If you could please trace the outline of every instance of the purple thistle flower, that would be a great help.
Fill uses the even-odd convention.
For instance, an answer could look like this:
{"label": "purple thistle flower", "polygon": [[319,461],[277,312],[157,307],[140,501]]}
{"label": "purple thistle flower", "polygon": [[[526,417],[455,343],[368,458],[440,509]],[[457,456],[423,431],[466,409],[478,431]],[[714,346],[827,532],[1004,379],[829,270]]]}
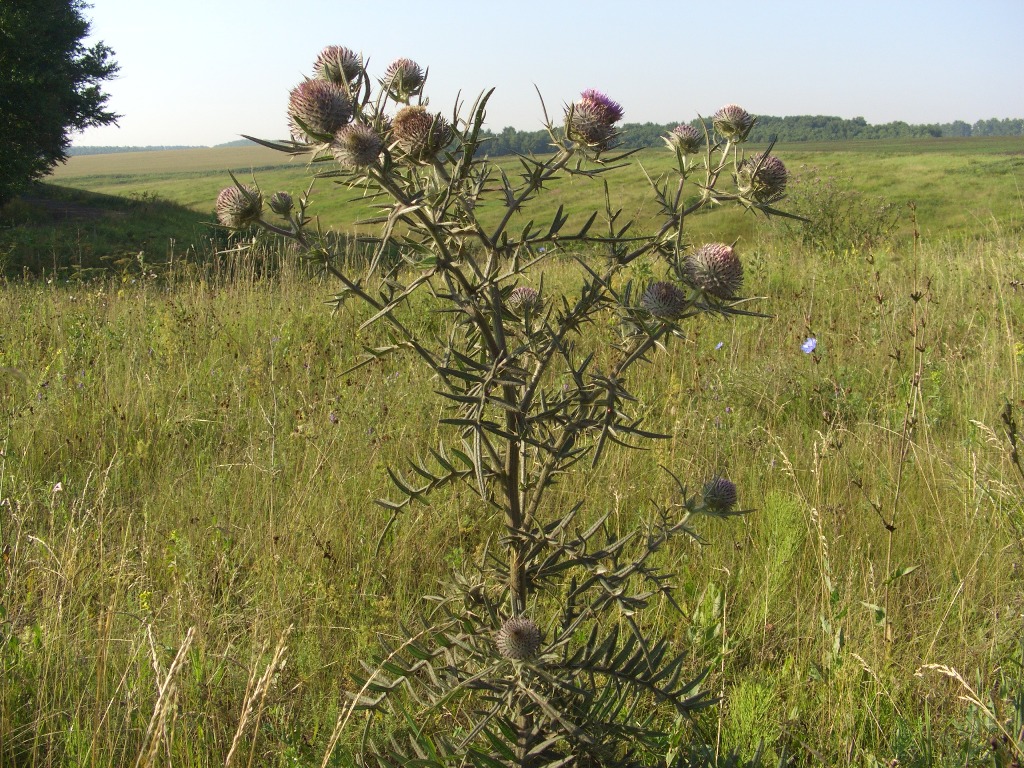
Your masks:
{"label": "purple thistle flower", "polygon": [[622,107],[602,93],[593,89],[588,89],[582,93],[579,101],[568,106],[566,110],[565,121],[567,137],[575,143],[587,145],[599,151],[608,149],[610,142],[615,137],[614,124],[624,116]]}
{"label": "purple thistle flower", "polygon": [[697,152],[703,142],[704,136],[692,126],[687,124],[680,124],[671,131],[664,140],[670,148],[676,149],[685,155]]}
{"label": "purple thistle flower", "polygon": [[671,282],[663,281],[658,281],[650,284],[641,296],[641,307],[657,318],[668,320],[674,320],[679,318],[687,308],[687,295],[683,290]]}
{"label": "purple thistle flower", "polygon": [[518,661],[526,660],[536,655],[540,647],[542,639],[542,633],[540,627],[531,619],[521,616],[514,618],[509,618],[503,624],[496,637],[496,643],[499,653],[505,658]]}
{"label": "purple thistle flower", "polygon": [[737,504],[737,487],[733,482],[721,476],[715,476],[704,485],[702,496],[704,503],[712,512],[727,513]]}
{"label": "purple thistle flower", "polygon": [[743,280],[743,269],[739,258],[732,247],[723,243],[708,243],[686,258],[685,266],[687,279],[691,285],[718,299],[726,300],[734,298],[742,286]]}
{"label": "purple thistle flower", "polygon": [[278,191],[273,194],[269,201],[269,206],[274,213],[283,216],[287,216],[293,208],[293,200],[291,195],[285,191]]}
{"label": "purple thistle flower", "polygon": [[323,49],[314,63],[314,72],[318,78],[340,85],[346,86],[356,82],[362,74],[363,70],[362,57],[350,49],[340,45],[330,45]]}
{"label": "purple thistle flower", "polygon": [[383,139],[369,126],[361,123],[352,123],[341,128],[337,133],[331,146],[332,154],[341,165],[347,168],[364,168],[373,165],[377,160],[384,147]]}
{"label": "purple thistle flower", "polygon": [[507,303],[510,308],[514,310],[522,309],[528,311],[532,311],[539,307],[541,300],[540,293],[535,289],[529,286],[518,286],[511,291],[508,298]]}
{"label": "purple thistle flower", "polygon": [[399,147],[413,160],[419,162],[428,161],[449,144],[453,135],[451,126],[440,114],[432,115],[424,106],[405,106],[395,116],[392,127],[393,135]]}
{"label": "purple thistle flower", "polygon": [[581,93],[581,98],[580,105],[585,104],[601,117],[601,118],[608,126],[622,119],[624,113],[621,105],[611,99],[603,93],[594,89],[587,89]]}
{"label": "purple thistle flower", "polygon": [[262,213],[262,197],[258,189],[250,185],[243,187],[234,186],[223,189],[218,195],[216,202],[216,214],[219,222],[224,226],[237,229],[242,228],[259,220]]}
{"label": "purple thistle flower", "polygon": [[[294,88],[289,95],[288,117],[291,134],[296,141],[314,143],[321,136],[326,135],[331,136],[353,118],[353,104],[341,85],[325,80],[306,80]],[[310,131],[317,136],[310,136]]]}
{"label": "purple thistle flower", "polygon": [[775,202],[784,196],[789,176],[787,169],[781,160],[773,155],[759,153],[741,162],[737,172],[736,180],[740,194],[762,204]]}
{"label": "purple thistle flower", "polygon": [[399,58],[389,65],[380,83],[395,100],[405,103],[409,102],[410,97],[419,94],[425,81],[425,71],[414,61],[407,58]]}
{"label": "purple thistle flower", "polygon": [[737,142],[744,141],[755,123],[755,118],[742,108],[734,104],[728,104],[716,112],[713,117],[713,127],[722,137]]}

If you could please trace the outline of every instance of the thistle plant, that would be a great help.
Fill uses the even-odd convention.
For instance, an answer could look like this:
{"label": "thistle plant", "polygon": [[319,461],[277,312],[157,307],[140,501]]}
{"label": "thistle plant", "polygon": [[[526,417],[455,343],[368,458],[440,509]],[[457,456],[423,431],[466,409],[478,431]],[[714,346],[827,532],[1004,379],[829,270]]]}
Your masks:
{"label": "thistle plant", "polygon": [[[366,729],[355,760],[362,765],[586,766],[666,764],[667,728],[714,702],[700,687],[703,675],[638,617],[652,605],[673,604],[671,578],[658,555],[675,538],[693,536],[695,517],[739,515],[737,487],[725,477],[714,475],[694,494],[667,468],[670,492],[661,502],[636,498],[637,507],[648,506],[645,522],[624,536],[614,533],[603,510],[586,508],[582,501],[560,507],[549,493],[559,476],[596,468],[611,446],[633,448],[664,436],[643,424],[630,382],[640,368],[663,364],[662,355],[687,322],[704,313],[725,316],[755,314],[741,308],[742,266],[735,244],[712,243],[693,249],[684,237],[685,217],[705,206],[732,201],[767,214],[785,186],[782,161],[745,160],[741,149],[754,118],[730,104],[703,137],[679,128],[665,139],[678,161],[672,176],[650,181],[664,221],[653,233],[634,233],[611,203],[611,190],[604,184],[606,208],[573,221],[561,208],[542,221],[525,214],[548,187],[569,176],[602,184],[604,172],[631,159],[615,150],[624,108],[600,91],[585,90],[556,124],[542,102],[551,154],[519,157],[517,175],[491,162],[481,132],[492,91],[484,92],[464,115],[457,107],[449,117],[429,110],[425,69],[402,58],[374,80],[350,49],[334,45],[318,57],[313,77],[293,89],[288,112],[291,141],[254,141],[284,152],[309,156],[312,171],[382,201],[365,262],[344,259],[311,230],[307,194],[274,193],[266,216],[260,189],[237,183],[220,194],[218,216],[227,228],[259,227],[293,241],[338,281],[337,303],[357,301],[385,338],[360,363],[405,351],[431,371],[438,396],[447,404],[444,438],[438,446],[421,446],[405,466],[389,468],[394,493],[379,503],[392,524],[403,524],[408,510],[444,488],[468,490],[471,510],[492,522],[495,535],[475,561],[455,571],[401,643],[383,646],[379,664],[366,664],[324,758],[326,766],[343,726],[360,709],[381,721]],[[408,319],[409,300],[421,294],[449,321],[439,339],[419,334]],[[557,256],[576,264],[579,284],[557,291],[541,279],[545,265]],[[648,285],[634,285],[629,266],[641,258],[655,261],[657,275]]]}

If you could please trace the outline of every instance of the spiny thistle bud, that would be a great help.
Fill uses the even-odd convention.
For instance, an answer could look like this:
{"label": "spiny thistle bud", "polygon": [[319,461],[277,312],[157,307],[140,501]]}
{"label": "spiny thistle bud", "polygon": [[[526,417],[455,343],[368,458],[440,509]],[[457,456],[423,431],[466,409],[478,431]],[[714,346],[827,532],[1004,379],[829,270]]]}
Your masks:
{"label": "spiny thistle bud", "polygon": [[292,197],[288,192],[282,191],[278,191],[272,195],[268,202],[270,209],[276,214],[282,216],[286,216],[291,212],[293,205],[293,201]]}
{"label": "spiny thistle bud", "polygon": [[428,160],[449,144],[452,138],[452,130],[447,121],[440,115],[432,115],[423,106],[406,106],[397,113],[392,124],[392,133],[399,147],[412,159],[416,161]]}
{"label": "spiny thistle bud", "polygon": [[419,94],[425,81],[425,74],[423,69],[415,62],[407,58],[399,58],[390,64],[385,71],[384,77],[380,80],[381,86],[388,91],[389,95],[397,101],[408,103],[410,97]]}
{"label": "spiny thistle bud", "polygon": [[673,129],[664,140],[670,148],[679,150],[683,155],[693,154],[697,152],[703,142],[704,137],[699,131],[689,124],[680,124]]}
{"label": "spiny thistle bud", "polygon": [[541,301],[540,293],[534,288],[527,286],[518,286],[510,292],[507,302],[509,308],[516,310],[520,309],[527,310],[532,310],[536,308],[540,305]]}
{"label": "spiny thistle bud", "polygon": [[672,282],[660,281],[650,284],[641,296],[641,306],[655,317],[672,320],[679,318],[685,310],[687,303],[687,298],[685,292]]}
{"label": "spiny thistle bud", "polygon": [[750,115],[747,111],[734,104],[730,104],[723,107],[714,114],[713,119],[714,130],[723,138],[737,142],[741,142],[745,140],[755,122],[755,118]]}
{"label": "spiny thistle bud", "polygon": [[337,133],[331,147],[334,158],[344,167],[359,169],[369,167],[375,163],[383,149],[383,140],[370,126],[359,123],[346,125]]}
{"label": "spiny thistle bud", "polygon": [[323,49],[314,64],[314,73],[320,79],[344,86],[356,83],[360,78],[363,72],[363,64],[361,56],[345,46],[331,45]]}
{"label": "spiny thistle bud", "polygon": [[259,220],[262,213],[262,197],[258,189],[253,186],[247,186],[243,188],[232,186],[224,189],[219,193],[216,202],[216,213],[218,221],[224,226],[234,228],[241,228]]}
{"label": "spiny thistle bud", "polygon": [[291,134],[296,141],[316,142],[318,138],[309,134],[326,135],[333,135],[353,118],[353,105],[343,88],[336,83],[323,80],[306,80],[293,89],[289,95],[288,117]]}
{"label": "spiny thistle bud", "polygon": [[742,265],[735,251],[731,246],[721,243],[709,243],[687,257],[685,265],[687,279],[695,287],[718,299],[729,299],[734,297],[741,288],[743,280]]}
{"label": "spiny thistle bud", "polygon": [[602,93],[593,89],[588,89],[582,93],[579,101],[570,105],[566,111],[565,117],[566,135],[571,141],[593,147],[599,150],[606,149],[614,134],[614,124],[623,118],[623,107]]}
{"label": "spiny thistle bud", "polygon": [[499,653],[505,658],[515,660],[524,660],[535,656],[540,648],[541,640],[541,631],[538,625],[531,619],[522,616],[508,619],[504,622],[496,637],[496,642]]}
{"label": "spiny thistle bud", "polygon": [[702,495],[704,504],[713,511],[723,513],[730,512],[737,502],[737,489],[735,484],[724,477],[717,476],[707,482],[704,486]]}
{"label": "spiny thistle bud", "polygon": [[788,172],[783,163],[778,157],[761,153],[743,161],[738,168],[736,178],[738,190],[742,196],[749,198],[758,203],[770,203],[781,199],[784,195],[788,180]]}

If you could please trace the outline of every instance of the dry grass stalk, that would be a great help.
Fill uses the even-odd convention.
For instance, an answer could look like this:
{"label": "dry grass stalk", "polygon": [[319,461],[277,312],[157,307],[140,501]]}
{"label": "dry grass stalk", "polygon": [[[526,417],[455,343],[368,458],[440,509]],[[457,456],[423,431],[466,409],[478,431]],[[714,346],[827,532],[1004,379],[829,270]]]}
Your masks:
{"label": "dry grass stalk", "polygon": [[[275,676],[285,666],[286,641],[295,625],[291,625],[280,636],[272,658],[259,680],[253,683],[256,668],[254,664],[248,682],[242,712],[237,729],[225,761],[225,768],[232,764],[236,751],[247,729],[250,720],[255,710],[254,730],[258,727],[269,688]],[[251,767],[255,751],[255,742],[253,741],[251,747],[248,763]],[[266,649],[265,643],[260,654],[262,656]]]}
{"label": "dry grass stalk", "polygon": [[143,748],[140,752],[136,762],[136,768],[151,765],[161,742],[158,734],[164,732],[167,716],[173,706],[177,694],[176,677],[182,666],[195,636],[195,627],[190,627],[163,680],[160,680],[160,671],[150,628],[149,632],[153,663],[158,685],[158,695],[143,743]]}

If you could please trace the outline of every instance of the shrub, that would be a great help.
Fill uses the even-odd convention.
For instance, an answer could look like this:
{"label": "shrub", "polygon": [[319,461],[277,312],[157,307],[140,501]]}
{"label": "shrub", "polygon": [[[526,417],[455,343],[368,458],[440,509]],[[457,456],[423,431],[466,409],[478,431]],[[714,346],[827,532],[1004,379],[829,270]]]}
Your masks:
{"label": "shrub", "polygon": [[786,210],[801,218],[779,217],[772,220],[772,227],[781,235],[795,239],[805,246],[825,255],[841,255],[845,253],[866,253],[889,242],[900,221],[900,208],[894,203],[880,197],[870,198],[854,188],[850,179],[833,175],[827,175],[814,166],[800,166],[790,182]]}

